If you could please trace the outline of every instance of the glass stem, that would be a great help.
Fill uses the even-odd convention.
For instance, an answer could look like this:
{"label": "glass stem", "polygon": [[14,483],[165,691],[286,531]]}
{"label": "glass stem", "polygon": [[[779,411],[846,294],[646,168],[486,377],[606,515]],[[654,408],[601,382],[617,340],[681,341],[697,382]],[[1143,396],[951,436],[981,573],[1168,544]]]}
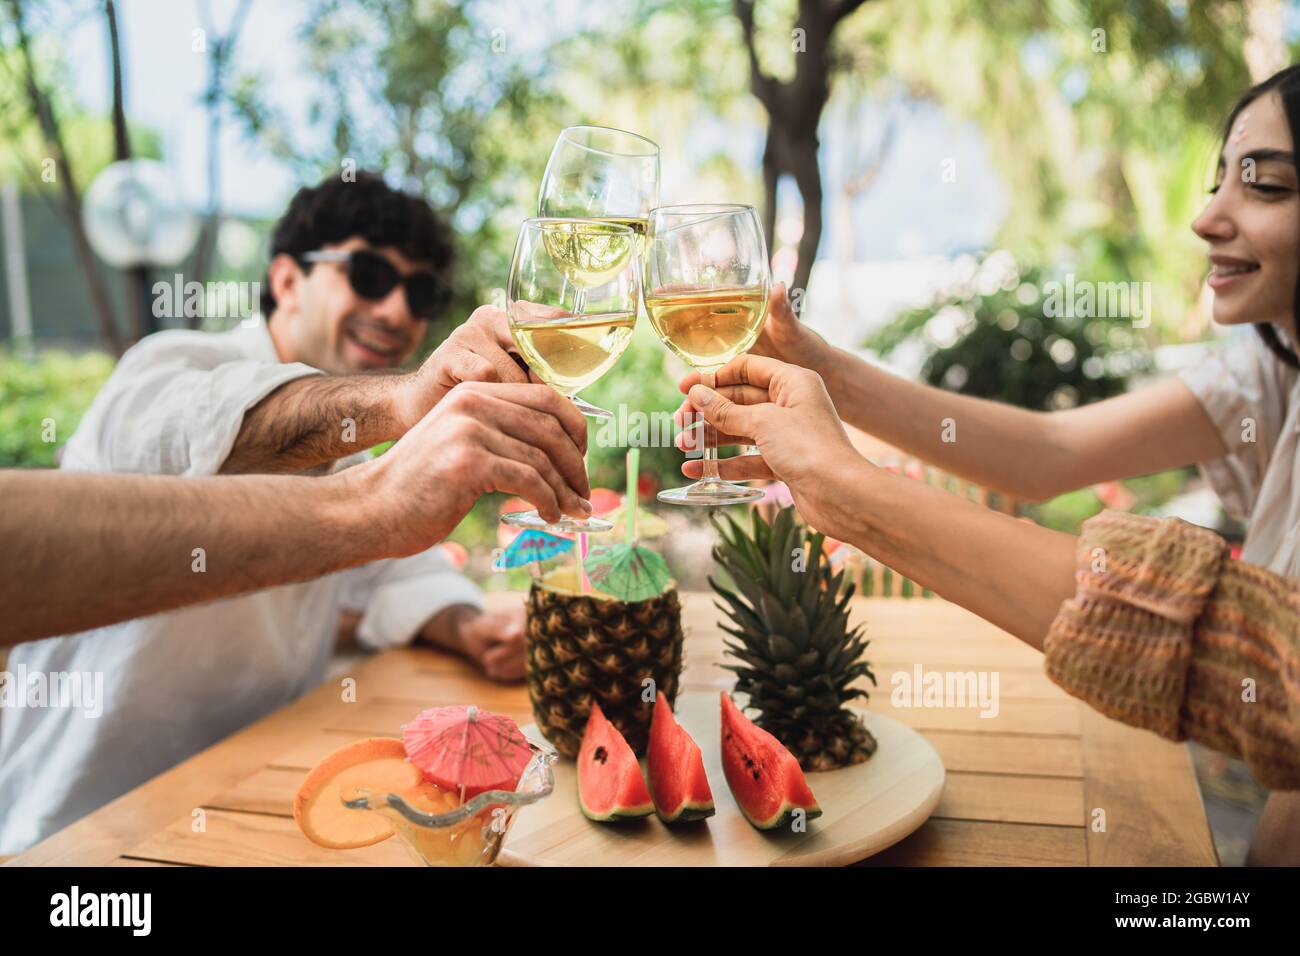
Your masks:
{"label": "glass stem", "polygon": [[[702,425],[704,446],[703,453],[703,465],[702,482],[716,482],[721,481],[718,469],[717,444],[717,434],[715,429],[705,421]],[[715,369],[703,369],[701,373],[701,384],[710,389],[714,389],[716,385]]]}

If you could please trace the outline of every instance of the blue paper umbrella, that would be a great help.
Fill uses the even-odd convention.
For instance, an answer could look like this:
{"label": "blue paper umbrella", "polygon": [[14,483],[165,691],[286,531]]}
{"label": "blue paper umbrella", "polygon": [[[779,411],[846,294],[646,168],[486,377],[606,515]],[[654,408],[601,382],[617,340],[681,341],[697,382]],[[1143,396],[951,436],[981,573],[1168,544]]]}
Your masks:
{"label": "blue paper umbrella", "polygon": [[527,529],[520,532],[514,539],[499,555],[494,562],[493,569],[499,571],[520,567],[533,562],[540,562],[570,550],[575,546],[573,540],[534,530]]}

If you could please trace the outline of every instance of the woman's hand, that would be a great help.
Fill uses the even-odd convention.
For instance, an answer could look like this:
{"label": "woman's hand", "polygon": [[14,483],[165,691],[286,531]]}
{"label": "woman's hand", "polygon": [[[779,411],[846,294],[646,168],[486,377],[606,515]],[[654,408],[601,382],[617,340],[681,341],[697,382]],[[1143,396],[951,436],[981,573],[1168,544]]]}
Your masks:
{"label": "woman's hand", "polygon": [[819,335],[800,321],[792,306],[784,283],[777,283],[771,292],[767,317],[762,331],[750,350],[750,354],[765,356],[815,371],[822,376],[834,399],[833,382],[838,379],[841,355],[838,350],[829,344]]}
{"label": "woman's hand", "polygon": [[[825,529],[833,519],[836,480],[854,466],[870,467],[853,447],[818,373],[768,357],[746,354],[735,359],[716,372],[716,390],[701,385],[699,371],[686,376],[678,386],[689,396],[677,413],[679,423],[696,410],[718,431],[718,444],[754,444],[760,453],[719,460],[720,477],[734,481],[776,477],[788,485],[802,515],[816,527]],[[683,464],[683,474],[694,479],[702,476],[703,462],[697,459]],[[677,441],[683,447],[692,443],[692,436],[684,431]]]}
{"label": "woman's hand", "polygon": [[[719,475],[728,479],[779,478],[788,485],[800,514],[812,527],[857,547],[893,570],[1041,648],[1043,640],[1062,603],[1074,593],[1075,538],[1020,520],[916,480],[890,474],[870,465],[852,446],[819,377],[813,372],[766,357],[745,354],[716,372],[717,390],[702,387],[696,372],[682,380],[681,389],[689,394],[681,412],[698,409],[721,434],[720,444],[756,443],[762,456],[738,456],[719,462]],[[689,460],[682,468],[687,477],[700,477],[703,463]]]}

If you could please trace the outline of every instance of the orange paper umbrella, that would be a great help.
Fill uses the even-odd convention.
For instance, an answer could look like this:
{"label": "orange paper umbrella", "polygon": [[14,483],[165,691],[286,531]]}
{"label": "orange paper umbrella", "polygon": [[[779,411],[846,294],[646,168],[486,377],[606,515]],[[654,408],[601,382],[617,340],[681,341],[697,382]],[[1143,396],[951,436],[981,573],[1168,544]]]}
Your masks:
{"label": "orange paper umbrella", "polygon": [[532,756],[529,744],[513,719],[481,710],[472,704],[427,709],[403,727],[403,741],[408,758],[431,782],[446,790],[463,793],[463,799],[494,789],[513,791]]}

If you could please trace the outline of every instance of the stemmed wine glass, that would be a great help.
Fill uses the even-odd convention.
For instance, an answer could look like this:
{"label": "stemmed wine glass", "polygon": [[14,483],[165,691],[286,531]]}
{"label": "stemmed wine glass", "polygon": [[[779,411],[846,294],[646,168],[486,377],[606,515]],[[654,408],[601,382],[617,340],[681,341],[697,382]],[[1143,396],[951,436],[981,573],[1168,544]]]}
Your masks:
{"label": "stemmed wine glass", "polygon": [[[540,379],[570,399],[609,370],[629,344],[636,321],[639,289],[638,235],[627,225],[588,219],[545,217],[525,220],[517,240],[507,286],[507,304],[511,333],[527,364]],[[612,522],[594,516],[580,519],[564,515],[558,523],[547,523],[536,511],[503,514],[501,521],[510,526],[553,532],[603,532],[613,528]]]}
{"label": "stemmed wine glass", "polygon": [[[538,202],[538,216],[590,219],[631,228],[638,236],[645,236],[647,215],[658,204],[659,184],[659,147],[654,142],[633,133],[604,127],[579,126],[563,129],[555,143],[542,180]],[[613,414],[574,395],[574,401],[586,415],[608,419]],[[578,312],[582,311],[587,290],[580,285],[575,291],[573,301]]]}
{"label": "stemmed wine glass", "polygon": [[[716,370],[752,346],[764,324],[771,282],[766,244],[759,219],[753,206],[733,204],[689,204],[657,207],[649,216],[644,267],[643,294],[650,325],[668,348],[701,373],[702,384],[714,388]],[[660,491],[658,500],[676,504],[715,506],[757,500],[764,492],[719,478],[715,430],[704,424],[703,478],[688,486]]]}

